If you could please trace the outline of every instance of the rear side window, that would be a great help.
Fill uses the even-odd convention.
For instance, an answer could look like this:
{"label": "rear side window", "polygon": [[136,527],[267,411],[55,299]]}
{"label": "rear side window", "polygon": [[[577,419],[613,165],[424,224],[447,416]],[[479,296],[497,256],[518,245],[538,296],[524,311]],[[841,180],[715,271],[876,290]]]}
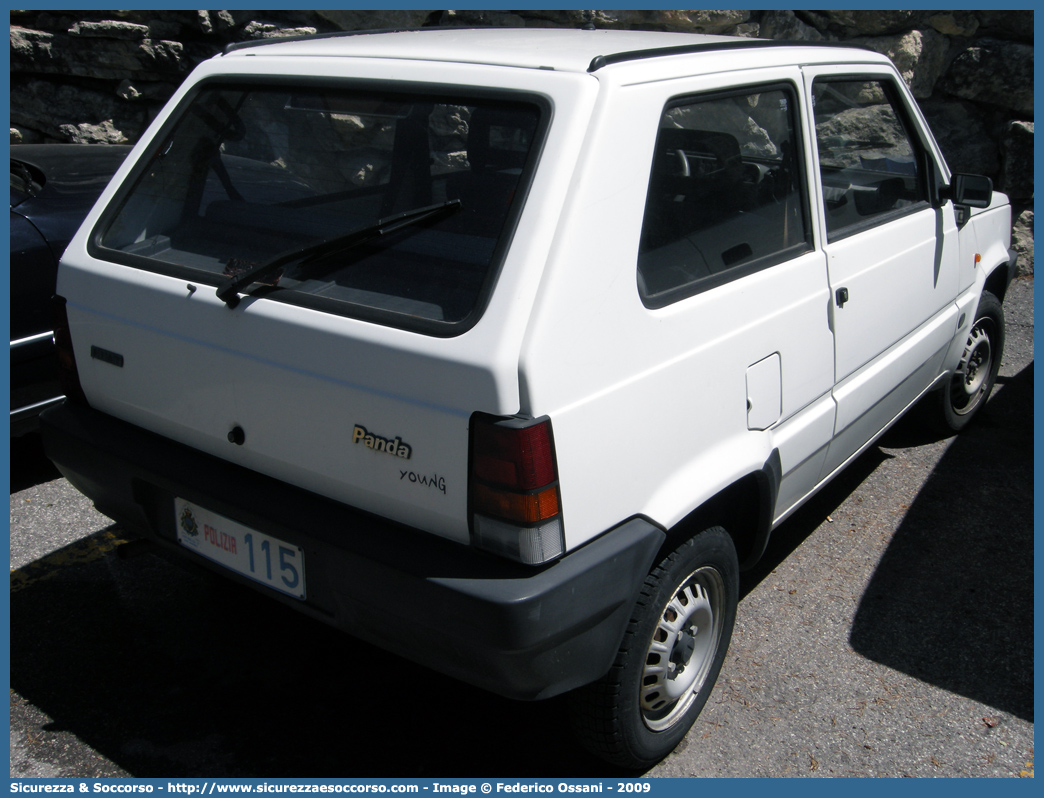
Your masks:
{"label": "rear side window", "polygon": [[97,256],[217,286],[281,257],[286,264],[248,282],[243,292],[436,334],[454,335],[471,325],[482,312],[525,194],[546,115],[537,101],[369,92],[327,85],[314,87],[218,83],[203,86],[183,108],[136,171],[136,177],[101,223],[94,250]]}
{"label": "rear side window", "polygon": [[638,262],[638,287],[645,306],[660,307],[720,284],[785,261],[812,248],[807,198],[802,175],[795,94],[789,85],[774,85],[675,101],[662,114],[654,155],[643,221]]}
{"label": "rear side window", "polygon": [[817,141],[828,240],[836,240],[908,212],[928,200],[923,157],[915,139],[909,134],[901,103],[894,86],[888,81],[848,79],[819,79],[812,85]]}

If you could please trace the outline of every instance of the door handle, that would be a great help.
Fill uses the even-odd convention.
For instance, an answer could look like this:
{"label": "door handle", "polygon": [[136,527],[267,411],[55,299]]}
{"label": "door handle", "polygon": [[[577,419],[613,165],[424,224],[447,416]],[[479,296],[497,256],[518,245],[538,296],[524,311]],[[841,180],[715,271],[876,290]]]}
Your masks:
{"label": "door handle", "polygon": [[847,288],[842,287],[837,289],[835,295],[836,303],[839,308],[843,308],[844,304],[849,300],[849,293]]}

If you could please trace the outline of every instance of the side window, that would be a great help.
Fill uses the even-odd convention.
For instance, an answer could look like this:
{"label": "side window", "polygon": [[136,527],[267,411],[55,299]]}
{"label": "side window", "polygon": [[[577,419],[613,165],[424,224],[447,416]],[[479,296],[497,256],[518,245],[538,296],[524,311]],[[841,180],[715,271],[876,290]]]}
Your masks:
{"label": "side window", "polygon": [[811,248],[811,237],[800,155],[802,150],[796,122],[796,96],[789,85],[773,85],[674,101],[663,111],[653,159],[638,256],[638,290],[646,307],[658,308],[728,281],[777,264]]}
{"label": "side window", "polygon": [[897,93],[890,82],[847,78],[816,81],[813,85],[815,128],[820,164],[828,239],[834,240],[874,225],[927,201],[927,183],[917,144],[909,134]]}

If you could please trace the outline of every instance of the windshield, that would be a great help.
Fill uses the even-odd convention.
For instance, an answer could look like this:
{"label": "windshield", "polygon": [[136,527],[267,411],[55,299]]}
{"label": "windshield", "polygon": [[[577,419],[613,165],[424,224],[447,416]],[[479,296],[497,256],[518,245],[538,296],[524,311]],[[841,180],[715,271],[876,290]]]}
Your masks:
{"label": "windshield", "polygon": [[219,287],[239,275],[256,273],[282,253],[308,249],[411,211],[449,204],[454,212],[423,214],[413,223],[391,227],[347,250],[334,247],[320,269],[293,262],[243,290],[251,294],[433,331],[475,319],[488,295],[528,181],[542,114],[535,102],[370,93],[346,88],[210,84],[199,91],[154,147],[136,180],[102,222],[96,255]]}

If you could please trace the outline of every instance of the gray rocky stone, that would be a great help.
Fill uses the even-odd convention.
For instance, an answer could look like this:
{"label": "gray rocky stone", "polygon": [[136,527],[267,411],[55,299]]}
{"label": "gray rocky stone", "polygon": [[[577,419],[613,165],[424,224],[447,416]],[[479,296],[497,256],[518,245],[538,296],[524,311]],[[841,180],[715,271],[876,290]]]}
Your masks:
{"label": "gray rocky stone", "polygon": [[431,11],[409,10],[369,11],[357,10],[320,10],[315,13],[328,23],[340,30],[372,30],[420,27],[426,23]]}
{"label": "gray rocky stone", "polygon": [[10,42],[12,66],[13,71],[16,65],[24,64],[28,67],[44,68],[54,57],[53,49],[54,39],[54,34],[48,32],[23,28],[16,26],[10,26]]}
{"label": "gray rocky stone", "polygon": [[705,11],[623,11],[607,12],[614,21],[614,26],[632,29],[647,29],[709,34],[724,34],[730,32],[737,26],[750,20],[750,12],[737,10]]}
{"label": "gray rocky stone", "polygon": [[760,24],[761,31],[760,35],[765,38],[788,41],[801,41],[818,42],[828,40],[828,36],[813,26],[806,23],[799,19],[793,11],[786,10],[766,11],[762,16]]}
{"label": "gray rocky stone", "polygon": [[732,35],[747,38],[758,38],[762,36],[761,32],[760,23],[746,22],[736,26],[729,31],[729,35]]}
{"label": "gray rocky stone", "polygon": [[1018,270],[1019,275],[1034,275],[1034,269],[1033,208],[1027,208],[1018,213],[1014,220],[1012,235],[1012,247],[1019,253]]}
{"label": "gray rocky stone", "polygon": [[12,93],[17,91],[20,97],[19,107],[11,109],[11,124],[22,130],[32,130],[38,132],[44,140],[79,143],[126,143],[136,141],[143,131],[149,118],[147,112],[136,104],[121,102],[114,92],[103,92],[72,85],[59,85],[43,80],[19,81],[12,86]]}
{"label": "gray rocky stone", "polygon": [[112,120],[104,120],[97,124],[84,123],[59,125],[59,130],[64,139],[72,143],[101,144],[125,144],[130,141],[123,133],[115,128]]}
{"label": "gray rocky stone", "polygon": [[981,24],[981,31],[1000,38],[1010,38],[1020,41],[1033,42],[1034,18],[1034,10],[997,10],[995,11],[980,11],[976,12]]}
{"label": "gray rocky stone", "polygon": [[440,25],[465,27],[476,26],[501,27],[525,27],[525,19],[519,15],[510,12],[490,11],[479,11],[460,10],[443,12],[438,19]]}
{"label": "gray rocky stone", "polygon": [[959,101],[928,100],[920,103],[921,109],[929,123],[951,171],[995,176],[1000,168],[999,149],[997,144],[988,134],[981,115],[972,104]]}
{"label": "gray rocky stone", "polygon": [[244,33],[248,39],[260,39],[283,38],[293,36],[315,35],[318,31],[313,27],[291,28],[281,27],[271,23],[258,22],[254,21],[247,24],[244,28]]}
{"label": "gray rocky stone", "polygon": [[663,10],[265,10],[47,10],[15,9],[10,11],[11,141],[135,141],[191,68],[233,42],[315,32],[413,28],[432,25],[579,27],[591,21],[599,28],[660,30],[734,35],[809,42],[855,40],[891,57],[921,103],[952,170],[988,174],[1017,201],[1032,203],[1033,10],[827,10],[823,11]]}
{"label": "gray rocky stone", "polygon": [[132,40],[140,40],[149,37],[149,26],[116,20],[106,20],[98,22],[78,22],[69,28],[69,34],[75,36]]}
{"label": "gray rocky stone", "polygon": [[12,124],[10,128],[10,144],[38,143],[42,143],[44,139],[43,135],[35,130],[20,127]]}
{"label": "gray rocky stone", "polygon": [[133,101],[141,98],[142,94],[131,82],[130,80],[123,80],[117,88],[117,95],[122,99],[129,101]]}
{"label": "gray rocky stone", "polygon": [[923,31],[915,30],[892,36],[857,39],[856,42],[886,55],[891,59],[914,94],[919,99],[931,97],[936,83],[945,70],[949,48],[949,42],[947,38],[933,29],[929,28]]}
{"label": "gray rocky stone", "polygon": [[184,59],[184,45],[179,42],[143,38],[136,40],[106,37],[83,37],[28,30],[11,27],[11,74],[55,75],[64,77],[77,76],[92,79],[108,79],[121,80],[130,75],[140,79],[161,80],[176,76],[180,79],[187,73],[189,65]]}
{"label": "gray rocky stone", "polygon": [[619,10],[522,11],[516,12],[525,21],[527,26],[548,26],[578,28],[588,23],[594,23],[597,28],[651,30],[711,34],[733,33],[739,26],[749,23],[752,12],[737,10]]}
{"label": "gray rocky stone", "polygon": [[1034,164],[1034,149],[1033,122],[1013,121],[1008,124],[1001,140],[1001,150],[1003,157],[1000,186],[1013,200],[1029,200],[1033,198],[1034,192],[1033,168]]}
{"label": "gray rocky stone", "polygon": [[969,37],[975,34],[981,24],[973,12],[959,12],[941,12],[932,14],[925,19],[926,23],[940,33],[948,36]]}
{"label": "gray rocky stone", "polygon": [[1010,109],[1020,114],[1033,115],[1033,70],[1034,58],[1032,46],[1021,43],[983,37],[967,47],[956,57],[940,84],[941,89],[960,98]]}
{"label": "gray rocky stone", "polygon": [[147,38],[165,40],[177,40],[182,36],[184,27],[180,22],[161,20],[151,20],[148,24],[148,33]]}
{"label": "gray rocky stone", "polygon": [[923,15],[923,12],[917,11],[840,10],[834,11],[806,12],[815,25],[822,30],[832,29],[849,37],[865,35],[874,36],[898,33],[914,27]]}

